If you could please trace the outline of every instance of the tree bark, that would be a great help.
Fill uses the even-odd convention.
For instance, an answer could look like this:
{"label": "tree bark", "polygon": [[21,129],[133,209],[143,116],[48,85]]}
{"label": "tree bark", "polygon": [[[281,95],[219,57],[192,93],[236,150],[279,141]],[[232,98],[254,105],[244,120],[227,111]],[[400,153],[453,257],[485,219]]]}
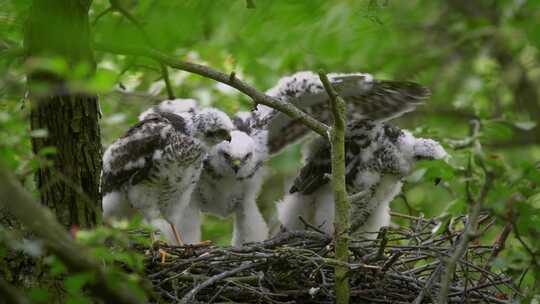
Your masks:
{"label": "tree bark", "polygon": [[[47,135],[32,138],[33,151],[39,158],[51,161],[41,165],[36,174],[36,183],[40,193],[41,202],[54,211],[60,223],[67,227],[75,225],[81,227],[92,227],[100,220],[101,196],[99,190],[99,182],[101,166],[101,150],[99,120],[99,106],[97,96],[92,94],[77,92],[69,87],[65,76],[43,69],[32,69],[28,77],[31,95],[31,130],[47,130]],[[29,66],[34,66],[43,59],[60,58],[67,64],[67,73],[86,67],[87,75],[91,75],[95,68],[95,64],[91,46],[91,39],[88,15],[91,0],[52,0],[48,1],[34,0],[32,4],[25,34],[25,48]],[[45,147],[56,147],[56,152],[44,155]]]}

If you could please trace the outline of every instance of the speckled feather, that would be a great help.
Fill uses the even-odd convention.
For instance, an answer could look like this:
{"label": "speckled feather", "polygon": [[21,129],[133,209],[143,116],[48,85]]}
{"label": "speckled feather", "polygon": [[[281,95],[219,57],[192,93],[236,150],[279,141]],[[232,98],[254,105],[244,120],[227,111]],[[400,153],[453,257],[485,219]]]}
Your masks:
{"label": "speckled feather", "polygon": [[125,135],[114,142],[104,153],[102,181],[104,218],[127,217],[132,215],[130,208],[141,211],[146,220],[164,232],[169,240],[173,239],[169,226],[162,221],[167,220],[170,224],[183,215],[202,170],[203,161],[210,147],[228,137],[234,125],[226,114],[215,109],[206,109],[197,113],[193,111],[186,112],[178,110],[185,106],[180,99],[173,103],[167,101],[146,111],[140,116],[142,120],[127,131]]}
{"label": "speckled feather", "polygon": [[[416,161],[424,159],[440,159],[446,157],[446,153],[439,143],[431,139],[415,138],[410,132],[397,128],[386,123],[369,120],[354,120],[349,123],[346,132],[346,183],[349,194],[364,193],[351,202],[351,231],[356,232],[376,232],[381,227],[389,224],[390,217],[388,207],[389,203],[399,192],[401,188],[401,179],[412,171]],[[307,220],[328,232],[332,232],[333,212],[334,208],[333,191],[327,177],[331,173],[330,148],[328,141],[319,138],[307,149],[306,163],[295,180],[290,192],[278,206],[279,218],[288,229],[299,229],[298,215],[302,215]]]}
{"label": "speckled feather", "polygon": [[[412,110],[430,96],[429,90],[421,85],[412,82],[375,80],[370,74],[358,73],[342,74],[330,73],[329,79],[337,91],[347,102],[349,119],[364,119],[368,118],[377,121],[386,121],[392,119]],[[274,87],[267,91],[268,95],[285,102],[290,102],[322,122],[327,123],[331,122],[331,115],[328,109],[328,97],[317,74],[309,71],[303,71],[281,79]],[[259,121],[268,126],[268,139],[269,153],[274,154],[279,152],[282,148],[299,139],[308,133],[309,129],[300,122],[292,119],[286,115],[263,105],[259,105],[256,112]]]}

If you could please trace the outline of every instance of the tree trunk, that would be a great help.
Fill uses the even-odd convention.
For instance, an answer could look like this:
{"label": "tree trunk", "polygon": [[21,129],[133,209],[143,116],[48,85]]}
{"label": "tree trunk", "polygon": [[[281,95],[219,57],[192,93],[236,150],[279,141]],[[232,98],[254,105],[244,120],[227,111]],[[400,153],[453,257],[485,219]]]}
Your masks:
{"label": "tree trunk", "polygon": [[[97,96],[72,90],[65,79],[69,72],[75,70],[82,71],[86,70],[88,75],[93,73],[95,66],[91,45],[88,11],[91,3],[89,0],[33,0],[25,35],[25,46],[29,66],[35,67],[28,76],[31,95],[31,130],[47,130],[46,136],[34,137],[32,141],[34,153],[47,160],[36,173],[36,183],[40,193],[41,202],[54,211],[60,223],[67,227],[91,227],[100,220],[101,196],[99,190],[99,182],[101,166],[101,148],[99,123],[99,106]],[[50,70],[43,69],[41,63],[51,59],[59,58],[66,63],[67,72],[62,75]],[[44,154],[46,147],[56,147],[56,152]]]}

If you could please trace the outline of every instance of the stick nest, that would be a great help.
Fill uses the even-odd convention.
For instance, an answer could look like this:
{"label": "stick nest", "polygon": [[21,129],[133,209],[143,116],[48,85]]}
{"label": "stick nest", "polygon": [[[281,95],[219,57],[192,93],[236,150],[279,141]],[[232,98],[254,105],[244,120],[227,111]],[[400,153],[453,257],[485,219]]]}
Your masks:
{"label": "stick nest", "polygon": [[[334,246],[332,238],[313,229],[304,231],[283,231],[267,241],[248,244],[242,247],[219,247],[207,244],[180,246],[160,246],[170,254],[165,263],[161,263],[155,250],[151,252],[146,261],[146,272],[153,285],[155,292],[164,302],[189,303],[334,303],[334,267],[341,264],[333,256]],[[445,263],[454,250],[456,242],[464,230],[447,231],[442,234],[434,234],[435,221],[409,217],[410,227],[382,229],[375,239],[358,237],[350,241],[350,260],[348,264],[351,289],[351,303],[434,303],[440,287],[440,275],[446,270]],[[497,245],[483,245],[473,242],[458,262],[453,280],[449,289],[449,303],[510,303],[519,293],[513,284],[510,277],[491,271],[491,264],[500,249]]]}

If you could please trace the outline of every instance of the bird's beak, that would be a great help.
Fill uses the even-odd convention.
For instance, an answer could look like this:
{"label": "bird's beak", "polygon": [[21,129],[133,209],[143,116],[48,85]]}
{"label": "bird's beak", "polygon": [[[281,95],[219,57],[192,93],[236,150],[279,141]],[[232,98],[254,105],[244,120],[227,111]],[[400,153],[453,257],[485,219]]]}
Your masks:
{"label": "bird's beak", "polygon": [[224,139],[225,141],[230,142],[231,141],[231,137],[230,133],[227,133]]}
{"label": "bird's beak", "polygon": [[235,173],[237,173],[239,169],[241,164],[241,160],[237,159],[236,159],[232,161],[232,169],[233,169]]}

